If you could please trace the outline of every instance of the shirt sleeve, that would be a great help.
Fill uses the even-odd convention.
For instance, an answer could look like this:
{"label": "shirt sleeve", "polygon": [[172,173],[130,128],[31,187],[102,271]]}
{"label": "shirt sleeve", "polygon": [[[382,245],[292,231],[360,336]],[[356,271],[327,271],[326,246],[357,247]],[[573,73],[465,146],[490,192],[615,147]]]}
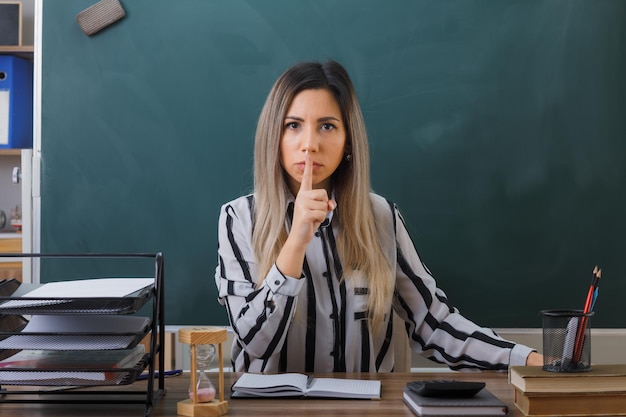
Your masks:
{"label": "shirt sleeve", "polygon": [[448,300],[444,291],[440,289],[430,272],[422,262],[407,230],[399,211],[395,207],[397,256],[396,283],[396,292],[394,298],[394,310],[408,323],[408,332],[412,350],[434,361],[446,364],[453,369],[475,368],[497,370],[505,370],[510,365],[525,363],[526,358],[532,349],[501,338],[492,330],[478,325],[461,314]]}
{"label": "shirt sleeve", "polygon": [[220,303],[226,306],[230,322],[239,342],[248,355],[254,358],[266,359],[279,352],[283,345],[288,328],[294,314],[297,295],[300,291],[305,280],[283,275],[274,264],[261,284],[257,287],[259,280],[256,263],[251,244],[252,228],[252,220],[249,208],[240,199],[221,207],[218,226],[218,262],[215,277]]}

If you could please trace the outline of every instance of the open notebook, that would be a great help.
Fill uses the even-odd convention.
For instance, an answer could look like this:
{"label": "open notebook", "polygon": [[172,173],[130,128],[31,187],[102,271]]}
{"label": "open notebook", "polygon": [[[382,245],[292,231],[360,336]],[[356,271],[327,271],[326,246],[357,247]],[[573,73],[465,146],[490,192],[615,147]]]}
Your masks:
{"label": "open notebook", "polygon": [[296,373],[272,374],[260,374],[244,373],[232,386],[232,397],[320,397],[354,399],[380,399],[381,389],[381,383],[377,380],[362,380],[335,378],[316,378],[302,374]]}

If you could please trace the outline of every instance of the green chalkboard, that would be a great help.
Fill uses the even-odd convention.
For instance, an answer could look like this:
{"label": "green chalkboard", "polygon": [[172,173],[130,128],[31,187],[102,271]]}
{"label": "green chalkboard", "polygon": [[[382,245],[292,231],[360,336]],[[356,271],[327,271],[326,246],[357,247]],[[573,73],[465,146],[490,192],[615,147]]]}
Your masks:
{"label": "green chalkboard", "polygon": [[[288,66],[303,59],[338,59],[351,72],[370,132],[373,189],[399,204],[420,254],[454,304],[479,323],[495,327],[539,327],[541,308],[581,308],[596,263],[604,270],[593,327],[626,327],[625,315],[613,314],[626,297],[626,70],[626,2],[619,0],[484,0],[480,1],[278,0],[135,0],[123,2],[127,17],[92,37],[84,35],[74,20],[77,13],[94,3],[90,0],[56,0],[43,3],[41,158],[41,252],[164,252],[167,324],[226,324],[226,315],[216,300],[214,281],[217,239],[216,225],[220,204],[251,190],[253,139],[257,116],[274,79]],[[42,281],[60,279],[71,272],[66,268],[43,267]]]}

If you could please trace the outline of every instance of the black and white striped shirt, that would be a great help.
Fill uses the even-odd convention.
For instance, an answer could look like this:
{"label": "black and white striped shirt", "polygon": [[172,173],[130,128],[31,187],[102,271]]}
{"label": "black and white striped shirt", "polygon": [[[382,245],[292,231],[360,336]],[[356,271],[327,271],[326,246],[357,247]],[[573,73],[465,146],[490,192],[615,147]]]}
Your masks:
{"label": "black and white striped shirt", "polygon": [[[457,309],[449,305],[446,297],[420,259],[397,208],[382,197],[371,194],[382,246],[395,269],[396,281],[393,302],[385,323],[374,332],[368,324],[366,301],[368,289],[359,273],[342,280],[337,279],[344,273],[337,252],[335,236],[337,229],[330,218],[320,228],[307,248],[302,279],[285,276],[274,265],[259,288],[254,285],[260,280],[251,244],[253,195],[241,197],[222,206],[219,221],[218,264],[215,277],[221,303],[225,305],[236,336],[232,349],[234,371],[264,372],[390,372],[394,368],[392,326],[406,326],[412,350],[439,363],[445,363],[452,369],[475,368],[504,370],[510,365],[524,365],[531,348],[502,339],[490,329],[480,327],[460,314]],[[403,319],[404,323],[394,322],[391,308]]]}

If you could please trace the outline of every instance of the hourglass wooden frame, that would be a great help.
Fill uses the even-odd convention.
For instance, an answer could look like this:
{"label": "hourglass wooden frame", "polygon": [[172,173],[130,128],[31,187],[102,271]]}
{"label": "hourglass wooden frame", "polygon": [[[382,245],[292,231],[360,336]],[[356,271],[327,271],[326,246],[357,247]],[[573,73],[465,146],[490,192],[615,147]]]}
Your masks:
{"label": "hourglass wooden frame", "polygon": [[[227,414],[228,410],[228,402],[224,400],[224,381],[223,358],[222,343],[227,340],[227,332],[225,328],[209,326],[210,327],[197,327],[183,328],[178,331],[178,338],[181,343],[189,344],[191,347],[191,367],[190,376],[191,382],[190,386],[193,387],[193,398],[188,399],[178,402],[177,407],[177,414],[192,417],[209,417]],[[202,403],[198,402],[198,396],[196,384],[197,373],[196,354],[196,345],[202,345],[205,344],[218,344],[219,376],[219,399],[215,399],[210,402]]]}

